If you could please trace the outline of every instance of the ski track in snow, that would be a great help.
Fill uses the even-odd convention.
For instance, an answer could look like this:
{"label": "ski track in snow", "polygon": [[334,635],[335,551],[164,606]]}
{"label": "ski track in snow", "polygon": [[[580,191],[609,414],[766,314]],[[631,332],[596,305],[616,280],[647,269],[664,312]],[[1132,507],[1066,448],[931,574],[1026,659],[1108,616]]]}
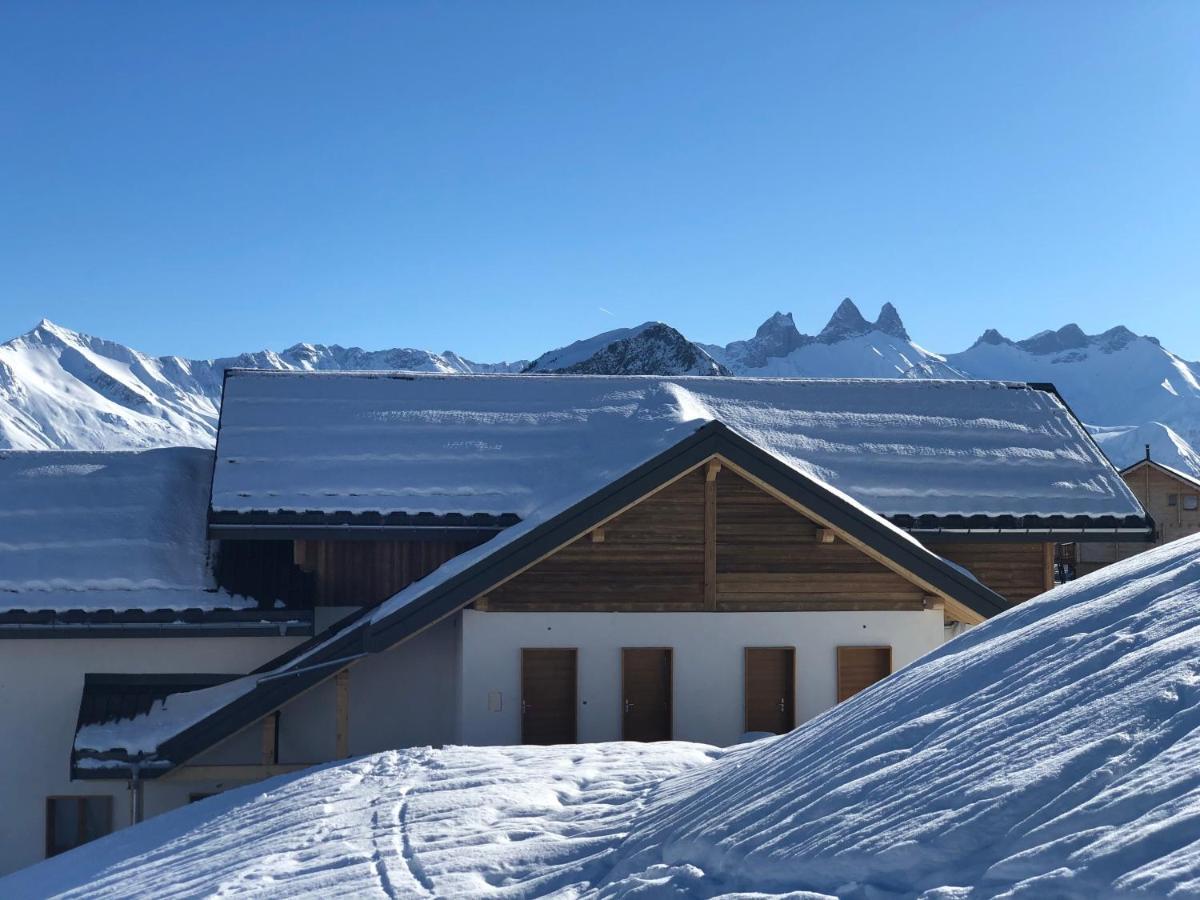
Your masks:
{"label": "ski track in snow", "polygon": [[386,752],[241,788],[192,804],[0,880],[0,897],[10,900],[41,898],[216,897],[481,897],[578,896],[606,874],[644,796],[666,777],[706,764],[723,751],[686,742],[651,745],[612,743],[544,748],[422,748]]}

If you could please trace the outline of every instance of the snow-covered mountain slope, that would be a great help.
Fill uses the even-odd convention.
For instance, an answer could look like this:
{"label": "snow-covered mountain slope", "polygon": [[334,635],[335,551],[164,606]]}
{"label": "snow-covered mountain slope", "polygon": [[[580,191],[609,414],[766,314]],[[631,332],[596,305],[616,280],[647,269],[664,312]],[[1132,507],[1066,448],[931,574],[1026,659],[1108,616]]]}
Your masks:
{"label": "snow-covered mountain slope", "polygon": [[298,370],[364,370],[387,369],[453,373],[520,371],[527,363],[478,364],[452,353],[436,354],[421,350],[397,349],[373,352],[337,346],[299,344],[280,353],[265,351],[217,360],[190,360],[178,357],[152,357],[114,342],[81,334],[44,320],[30,332],[0,345],[0,449],[138,449],[165,446],[211,446],[214,438],[224,369],[234,367]]}
{"label": "snow-covered mountain slope", "polygon": [[714,360],[705,349],[689,341],[677,330],[660,322],[647,322],[635,328],[614,330],[547,352],[531,363],[525,371],[531,373],[629,375],[725,375],[732,374]]}
{"label": "snow-covered mountain slope", "polygon": [[724,750],[680,743],[401,750],[330,765],[240,788],[157,817],[0,880],[5,898],[154,896],[171,897],[261,893],[273,896],[654,897],[779,896],[852,900],[1013,898],[1195,897],[1200,890],[1200,535],[1147,552],[1029,601],[975,628],[789,734]]}
{"label": "snow-covered mountain slope", "polygon": [[815,337],[799,332],[790,313],[784,314],[777,312],[761,325],[753,338],[724,346],[702,345],[715,359],[735,374],[763,376],[955,378],[967,377],[948,363],[944,357],[920,347],[911,340],[895,308],[889,303],[884,304],[875,322],[867,322],[851,299],[847,298],[842,301],[825,327]]}
{"label": "snow-covered mountain slope", "polygon": [[895,307],[885,303],[874,323],[866,320],[852,301],[846,298],[817,335],[800,333],[791,314],[775,313],[748,339],[721,346],[695,344],[669,325],[657,322],[607,332],[540,355],[534,362],[479,364],[454,354],[405,349],[377,351],[309,344],[215,360],[151,357],[114,342],[92,338],[46,322],[0,347],[0,449],[110,449],[181,445],[211,445],[223,370],[229,367],[310,370],[401,370],[448,373],[718,374],[829,377],[965,378],[1051,382],[1095,433],[1116,465],[1126,466],[1141,458],[1148,441],[1156,459],[1200,477],[1200,363],[1190,362],[1162,347],[1157,340],[1117,327],[1098,335],[1086,335],[1075,324],[1013,342],[990,328],[969,350],[943,356],[913,342]]}
{"label": "snow-covered mountain slope", "polygon": [[699,881],[730,891],[808,890],[846,897],[1050,897],[1061,898],[1197,896],[1200,891],[1200,743],[1200,536],[1183,539],[1044,594],[977,627],[801,728],[664,784],[631,831],[611,880],[621,884],[664,876],[684,887]]}
{"label": "snow-covered mountain slope", "polygon": [[[951,364],[977,378],[1002,378],[1053,383],[1079,416],[1090,425],[1107,428],[1118,426],[1128,429],[1156,422],[1184,441],[1193,453],[1200,444],[1200,364],[1187,361],[1166,349],[1154,338],[1137,335],[1121,326],[1097,335],[1086,335],[1076,325],[1069,325],[1022,341],[1011,341],[994,330],[986,331],[970,349],[947,357]],[[1130,464],[1142,456],[1142,441],[1132,440],[1133,447],[1109,440],[1119,467]],[[1165,434],[1151,435],[1152,448],[1174,456],[1173,440]],[[1200,474],[1190,463],[1180,468]]]}
{"label": "snow-covered mountain slope", "polygon": [[1132,464],[1143,457],[1145,449],[1149,445],[1152,458],[1163,465],[1194,476],[1200,476],[1200,456],[1191,445],[1172,429],[1158,422],[1150,422],[1140,426],[1090,427],[1093,437],[1110,460],[1119,461],[1122,467]]}

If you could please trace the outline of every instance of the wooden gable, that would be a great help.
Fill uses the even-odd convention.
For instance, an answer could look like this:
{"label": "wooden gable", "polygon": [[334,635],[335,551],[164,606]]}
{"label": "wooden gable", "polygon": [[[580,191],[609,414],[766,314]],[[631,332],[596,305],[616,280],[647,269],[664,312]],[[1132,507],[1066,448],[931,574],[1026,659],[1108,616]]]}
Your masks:
{"label": "wooden gable", "polygon": [[[726,466],[695,469],[491,591],[476,607],[494,611],[667,611],[922,610],[935,601],[926,591],[769,494]],[[706,516],[706,491],[715,504],[715,516]]]}

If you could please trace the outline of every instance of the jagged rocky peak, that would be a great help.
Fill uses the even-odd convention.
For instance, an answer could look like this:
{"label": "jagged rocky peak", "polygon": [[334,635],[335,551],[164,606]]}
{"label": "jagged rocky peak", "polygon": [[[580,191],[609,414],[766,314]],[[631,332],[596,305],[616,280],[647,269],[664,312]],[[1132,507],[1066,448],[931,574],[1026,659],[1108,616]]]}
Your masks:
{"label": "jagged rocky peak", "polygon": [[875,331],[906,341],[910,338],[895,306],[889,302],[884,303],[875,322],[868,322],[850,298],[845,298],[839,305],[828,323],[818,336],[818,340],[829,343]]}
{"label": "jagged rocky peak", "polygon": [[874,329],[905,341],[909,341],[910,337],[894,305],[886,301],[881,308],[880,313],[874,324]]}
{"label": "jagged rocky peak", "polygon": [[826,342],[830,342],[865,333],[871,330],[871,325],[862,315],[858,308],[850,298],[845,298],[841,302],[827,324],[818,335],[818,339]]}
{"label": "jagged rocky peak", "polygon": [[783,357],[812,339],[801,334],[796,327],[791,313],[782,313],[777,311],[759,326],[753,339],[759,346],[761,355]]}

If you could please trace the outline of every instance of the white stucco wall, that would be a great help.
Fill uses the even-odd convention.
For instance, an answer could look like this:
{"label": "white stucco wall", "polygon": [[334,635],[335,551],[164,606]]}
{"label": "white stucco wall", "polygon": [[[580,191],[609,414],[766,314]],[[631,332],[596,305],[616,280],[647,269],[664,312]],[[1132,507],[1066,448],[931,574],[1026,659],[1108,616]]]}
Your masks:
{"label": "white stucco wall", "polygon": [[[114,798],[114,828],[128,825],[128,793],[123,782],[70,781],[69,760],[85,673],[245,673],[300,642],[303,638],[241,638],[13,639],[0,641],[0,775],[0,875],[44,858],[46,796],[108,794]],[[152,799],[148,792],[145,805],[146,815],[185,803],[189,792],[206,790],[205,785],[162,786]]]}
{"label": "white stucco wall", "polygon": [[[672,647],[674,652],[674,738],[723,745],[736,741],[744,731],[744,648],[756,646],[792,646],[796,652],[796,711],[797,725],[836,704],[836,647],[859,645],[891,645],[895,670],[937,647],[943,642],[943,612],[596,613],[502,613],[470,611],[463,612],[461,742],[496,746],[520,742],[520,649],[540,647],[578,647],[578,741],[587,742],[621,739],[621,648],[626,647]],[[500,711],[489,711],[489,696],[498,691],[502,701]]]}

